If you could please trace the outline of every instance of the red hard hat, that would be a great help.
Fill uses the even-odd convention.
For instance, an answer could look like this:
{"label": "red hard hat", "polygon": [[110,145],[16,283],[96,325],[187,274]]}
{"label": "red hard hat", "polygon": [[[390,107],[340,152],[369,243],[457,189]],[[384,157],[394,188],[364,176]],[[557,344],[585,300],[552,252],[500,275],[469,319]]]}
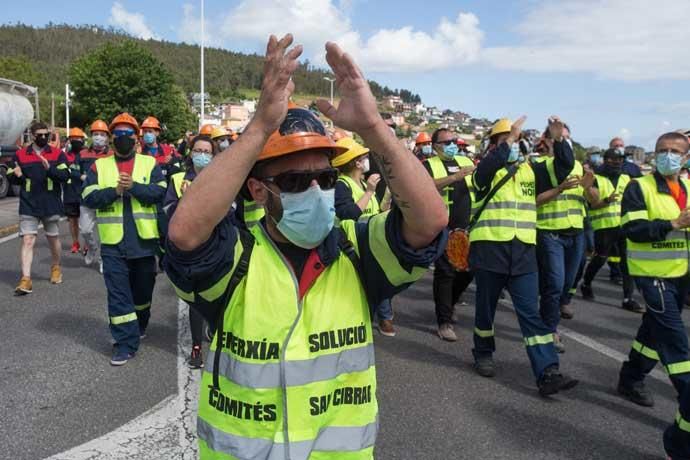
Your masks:
{"label": "red hard hat", "polygon": [[465,140],[461,138],[457,138],[456,144],[459,146],[465,145],[467,144]]}

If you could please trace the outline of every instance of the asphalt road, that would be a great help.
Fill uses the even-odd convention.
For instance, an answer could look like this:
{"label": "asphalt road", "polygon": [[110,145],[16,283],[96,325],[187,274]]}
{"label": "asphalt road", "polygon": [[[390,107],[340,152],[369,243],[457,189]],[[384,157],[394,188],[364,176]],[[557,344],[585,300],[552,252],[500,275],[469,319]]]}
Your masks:
{"label": "asphalt road", "polygon": [[[497,311],[497,377],[491,380],[477,376],[471,368],[472,292],[465,295],[471,306],[457,308],[458,343],[444,343],[436,337],[430,274],[394,300],[398,337],[376,336],[381,426],[376,451],[376,459],[511,459],[595,459],[663,459],[662,432],[674,415],[676,408],[674,389],[658,372],[647,381],[657,400],[654,409],[642,408],[620,398],[614,391],[621,359],[628,351],[641,317],[619,309],[620,288],[602,280],[595,285],[598,301],[591,303],[575,300],[576,319],[564,321],[566,353],[560,356],[562,370],[582,380],[578,388],[545,400],[538,396],[516,320],[507,301]],[[103,282],[97,271],[83,267],[78,256],[64,255],[64,283],[58,287],[48,284],[50,256],[41,235],[35,266],[34,294],[23,298],[12,297],[12,290],[18,279],[18,240],[0,243],[0,289],[6,293],[0,299],[0,332],[2,351],[0,370],[0,459],[42,459],[109,433],[177,392],[177,300],[164,275],[159,276],[154,299],[152,322],[140,354],[124,368],[112,368],[108,363],[110,348]],[[163,458],[153,452],[124,457],[95,455],[87,458]],[[172,454],[164,458],[183,458]]]}

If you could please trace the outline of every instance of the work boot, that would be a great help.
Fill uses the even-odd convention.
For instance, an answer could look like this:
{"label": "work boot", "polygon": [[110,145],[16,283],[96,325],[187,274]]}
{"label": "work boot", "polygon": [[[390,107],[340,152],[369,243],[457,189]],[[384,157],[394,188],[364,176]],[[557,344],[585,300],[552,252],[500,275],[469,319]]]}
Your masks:
{"label": "work boot", "polygon": [[444,323],[439,326],[437,333],[439,337],[443,340],[453,342],[457,341],[457,337],[454,331],[453,327],[451,323]]}
{"label": "work boot", "polygon": [[591,285],[589,285],[582,283],[580,287],[581,288],[582,296],[584,300],[593,301],[595,298]]}
{"label": "work boot", "polygon": [[75,243],[74,241],[71,247],[71,253],[74,254],[78,253],[80,250],[80,244],[77,240]]}
{"label": "work boot", "polygon": [[475,359],[474,368],[475,370],[480,376],[490,378],[494,377],[495,373],[495,368],[493,360],[491,356],[483,356]]}
{"label": "work boot", "polygon": [[50,282],[53,284],[61,284],[63,281],[61,269],[62,268],[58,265],[53,265],[51,268],[51,273]]}
{"label": "work boot", "polygon": [[553,340],[554,346],[557,352],[561,354],[565,352],[565,347],[562,342],[559,334],[555,333],[553,335]]}
{"label": "work boot", "polygon": [[560,372],[557,366],[553,365],[546,369],[539,379],[537,383],[540,395],[544,397],[557,393],[561,391],[570,389],[576,386],[579,382],[578,380],[565,375]]}
{"label": "work boot", "polygon": [[117,348],[114,348],[110,363],[113,366],[121,366],[127,363],[131,359],[133,358],[135,354],[126,352],[118,351]]}
{"label": "work boot", "polygon": [[195,345],[192,349],[189,360],[187,362],[188,367],[192,369],[199,369],[204,367],[201,348],[199,345]]}
{"label": "work boot", "polygon": [[626,310],[630,311],[634,313],[644,313],[647,309],[634,300],[632,299],[625,299],[622,303],[622,308]]}
{"label": "work boot", "polygon": [[22,276],[19,283],[15,289],[15,296],[22,296],[27,294],[32,293],[32,281],[30,277]]}
{"label": "work boot", "polygon": [[566,319],[572,319],[574,316],[574,312],[570,305],[571,304],[560,305],[560,314],[561,318]]}
{"label": "work boot", "polygon": [[654,407],[654,401],[652,395],[646,388],[644,381],[635,382],[630,385],[625,385],[620,379],[617,388],[618,393],[634,403],[644,407]]}
{"label": "work boot", "polygon": [[396,331],[393,325],[393,321],[391,320],[387,320],[383,319],[385,320],[380,320],[378,323],[378,327],[379,331],[382,335],[390,337],[394,337],[396,335]]}

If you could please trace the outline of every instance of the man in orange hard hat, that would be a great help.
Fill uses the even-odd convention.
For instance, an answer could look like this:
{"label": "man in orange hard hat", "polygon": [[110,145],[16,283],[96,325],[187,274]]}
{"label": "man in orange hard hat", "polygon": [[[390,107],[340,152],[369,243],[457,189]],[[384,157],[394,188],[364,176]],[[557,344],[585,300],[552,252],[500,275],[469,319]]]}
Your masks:
{"label": "man in orange hard hat", "polygon": [[80,153],[84,146],[86,135],[79,127],[69,129],[68,140],[65,146],[64,150],[69,168],[70,176],[69,180],[63,184],[63,200],[65,216],[67,216],[72,240],[71,253],[75,254],[80,251],[79,234],[79,227],[81,184],[78,160]]}
{"label": "man in orange hard hat", "polygon": [[153,156],[160,168],[162,173],[167,181],[174,174],[182,170],[181,157],[173,147],[166,143],[162,143],[159,138],[161,133],[161,127],[159,121],[156,117],[149,116],[141,123],[142,141],[142,153]]}
{"label": "man in orange hard hat", "polygon": [[[112,155],[113,153],[109,146],[110,134],[108,126],[103,120],[97,119],[90,126],[90,132],[92,141],[90,146],[81,150],[78,156],[77,161],[80,175],[79,179],[80,189],[80,197],[83,184],[86,179],[86,175],[96,160]],[[96,222],[96,214],[94,210],[84,205],[82,200],[79,216],[79,230],[85,243],[83,251],[85,264],[90,267],[97,260],[102,274],[102,265],[99,254],[100,246],[97,233],[95,232]]]}
{"label": "man in orange hard hat", "polygon": [[166,191],[166,182],[154,158],[148,155],[135,153],[139,124],[130,114],[124,113],[115,117],[108,128],[112,132],[115,155],[97,159],[88,171],[82,195],[86,206],[96,210],[102,257],[104,278],[108,294],[108,309],[110,328],[115,343],[110,363],[114,366],[125,365],[138,351],[140,339],[145,337],[150,315],[151,302],[156,273],[155,257],[159,248],[159,235],[157,219],[158,209]]}
{"label": "man in orange hard hat", "polygon": [[[447,216],[442,200],[418,161],[400,144],[382,119],[366,79],[350,57],[334,43],[326,44],[326,59],[333,69],[341,98],[337,108],[321,99],[318,109],[338,126],[359,133],[380,163],[397,204],[391,211],[377,214],[365,222],[345,220],[335,227],[334,188],[338,176],[328,159],[344,151],[327,136],[324,126],[311,111],[287,105],[294,86],[290,76],[297,69],[301,46],[291,48],[291,34],[279,41],[271,35],[267,48],[262,89],[257,112],[239,139],[212,161],[188,188],[170,221],[165,267],[180,296],[199,300],[200,311],[217,327],[211,350],[216,354],[203,371],[197,428],[201,459],[235,456],[258,459],[295,457],[330,459],[347,458],[372,459],[378,421],[370,307],[391,296],[421,277],[444,245]],[[265,209],[266,216],[247,233],[234,226],[229,211],[245,181],[250,196]],[[355,391],[357,404],[318,404],[318,400],[347,389]],[[231,404],[255,408],[247,417],[237,417],[225,409]]]}
{"label": "man in orange hard hat", "polygon": [[433,155],[432,140],[428,133],[424,132],[420,132],[416,137],[415,142],[415,146],[413,152],[421,162]]}

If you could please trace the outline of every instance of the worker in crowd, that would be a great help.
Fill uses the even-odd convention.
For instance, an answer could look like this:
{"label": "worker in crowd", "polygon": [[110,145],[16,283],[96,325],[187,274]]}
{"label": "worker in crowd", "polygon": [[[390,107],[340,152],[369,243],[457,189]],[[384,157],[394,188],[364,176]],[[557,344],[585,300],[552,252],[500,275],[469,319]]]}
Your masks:
{"label": "worker in crowd", "polygon": [[[185,161],[185,171],[174,174],[171,179],[164,201],[164,209],[169,219],[172,217],[182,196],[191,183],[202,170],[209,165],[214,156],[218,153],[219,147],[209,136],[201,135],[194,138],[188,143],[190,152]],[[192,349],[187,363],[190,368],[197,369],[204,367],[201,345],[204,333],[204,322],[203,317],[194,303],[195,298],[183,295],[180,297],[190,305],[189,320],[192,339]]]}
{"label": "worker in crowd", "polygon": [[62,283],[62,274],[60,262],[61,246],[59,235],[59,220],[64,211],[61,195],[61,184],[69,180],[69,173],[65,155],[57,148],[47,144],[51,133],[44,122],[34,122],[30,128],[32,143],[16,152],[12,162],[12,166],[7,173],[10,183],[21,187],[19,203],[19,235],[21,239],[21,278],[15,289],[15,295],[24,295],[32,292],[31,269],[38,226],[42,223],[51,253],[51,268],[50,281],[53,285]]}
{"label": "worker in crowd", "polygon": [[71,253],[76,254],[81,250],[79,239],[79,224],[81,193],[81,175],[79,165],[79,160],[80,154],[84,146],[86,135],[80,128],[76,127],[70,129],[68,135],[68,141],[65,147],[64,151],[69,169],[69,177],[68,181],[62,184],[64,212],[68,220],[69,227],[72,240]]}
{"label": "worker in crowd", "polygon": [[175,149],[169,144],[160,142],[161,127],[159,121],[156,117],[149,116],[141,123],[142,141],[142,153],[150,155],[156,159],[156,162],[167,181],[173,174],[182,170],[182,159]]}
{"label": "worker in crowd", "polygon": [[594,182],[585,189],[585,195],[590,206],[590,217],[595,239],[595,252],[586,268],[581,286],[583,298],[587,300],[594,300],[595,296],[591,284],[599,270],[606,262],[609,256],[621,257],[623,261],[620,265],[623,283],[623,295],[622,308],[633,312],[640,313],[644,312],[644,307],[640,305],[632,298],[634,290],[633,282],[627,272],[627,268],[624,261],[625,253],[625,239],[621,233],[621,203],[620,199],[626,187],[630,181],[630,177],[622,172],[624,157],[622,150],[610,148],[604,153],[604,162],[598,173],[594,175]]}
{"label": "worker in crowd", "polygon": [[[97,119],[90,126],[90,130],[92,142],[88,148],[82,149],[77,159],[79,167],[81,188],[80,195],[88,172],[92,167],[94,163],[97,159],[107,157],[114,154],[109,145],[110,135],[108,125],[103,120]],[[79,216],[79,229],[85,244],[83,250],[85,265],[90,266],[96,262],[98,262],[100,272],[102,273],[102,264],[100,256],[100,245],[96,228],[96,214],[95,210],[85,206],[82,198],[81,202]]]}
{"label": "worker in crowd", "polygon": [[625,152],[625,144],[623,139],[619,137],[614,137],[609,144],[609,148],[618,150],[621,155],[624,156],[624,162],[622,166],[622,172],[632,178],[642,177],[642,173],[640,167],[635,163],[634,159],[633,152]]}
{"label": "worker in crowd", "polygon": [[[390,201],[380,205],[375,195],[377,185],[381,179],[380,174],[372,174],[364,181],[365,174],[369,172],[370,167],[369,150],[350,137],[343,137],[337,141],[336,145],[347,150],[331,160],[332,166],[338,168],[339,172],[338,180],[335,185],[334,200],[336,217],[341,220],[366,221],[373,216],[390,209]],[[394,316],[390,297],[381,301],[374,309],[375,317],[379,331],[384,336],[394,337],[396,333],[393,323]]]}
{"label": "worker in crowd", "polygon": [[629,271],[648,306],[642,318],[642,323],[633,342],[628,359],[621,368],[618,391],[633,402],[643,406],[652,406],[655,402],[644,384],[645,377],[660,360],[679,396],[680,406],[675,422],[665,433],[664,443],[667,453],[674,459],[690,458],[690,361],[688,357],[688,339],[681,313],[689,285],[688,263],[690,256],[688,242],[690,223],[690,211],[687,207],[690,182],[679,179],[680,169],[687,156],[689,148],[688,137],[672,131],[659,137],[655,145],[656,172],[633,180],[624,191],[622,202],[622,231],[627,240],[627,263]]}
{"label": "worker in crowd", "polygon": [[459,137],[457,139],[457,143],[459,151],[459,155],[468,157],[469,159],[470,154],[469,147],[467,143],[463,138]]}
{"label": "worker in crowd", "polygon": [[[518,142],[525,116],[513,123],[505,118],[495,123],[490,133],[489,150],[472,174],[476,198],[473,204],[473,219],[470,225],[470,262],[477,286],[473,353],[477,373],[488,378],[494,376],[495,370],[492,356],[495,350],[494,316],[500,293],[505,288],[510,293],[540,394],[546,396],[574,387],[579,382],[561,373],[552,331],[540,318],[538,302],[538,276],[536,250],[537,196],[553,187],[544,171],[536,172],[530,164],[517,162],[520,154]],[[559,184],[565,181],[574,167],[573,153],[563,136],[563,123],[556,117],[551,117],[548,129],[553,142],[555,183]]]}
{"label": "worker in crowd", "polygon": [[211,136],[212,139],[216,144],[219,150],[222,151],[226,149],[231,145],[233,141],[232,136],[233,133],[228,131],[227,129],[221,126],[215,126],[212,131]]}
{"label": "worker in crowd", "polygon": [[[321,122],[310,111],[287,105],[294,86],[290,75],[297,69],[301,46],[290,49],[291,34],[278,41],[273,35],[269,40],[258,110],[240,138],[212,161],[186,191],[171,220],[166,262],[167,273],[178,289],[212,304],[215,299],[223,299],[218,307],[204,307],[205,316],[216,322],[213,366],[207,365],[202,377],[198,424],[200,458],[205,459],[240,455],[244,458],[372,458],[378,424],[375,368],[369,306],[391,296],[422,276],[445,243],[446,212],[431,180],[425,179],[422,166],[396,139],[378,113],[376,103],[365,78],[349,56],[333,43],[326,44],[326,60],[334,72],[341,99],[337,108],[320,99],[318,109],[336,125],[358,133],[380,158],[397,206],[389,212],[377,214],[365,222],[346,220],[335,226],[334,193],[337,173],[328,160],[344,151],[328,137]],[[244,181],[252,198],[264,207],[267,216],[247,232],[232,225],[227,214]],[[345,390],[356,395],[356,404],[319,404],[314,395],[336,395]],[[255,407],[248,417],[233,417],[225,408],[232,403]]]}
{"label": "worker in crowd", "polygon": [[428,133],[424,132],[420,132],[415,139],[415,146],[413,152],[417,158],[421,161],[433,156],[432,140]]}
{"label": "worker in crowd", "polygon": [[[471,200],[468,184],[472,184],[469,178],[474,168],[473,162],[464,155],[458,147],[455,134],[448,129],[440,128],[435,131],[431,137],[434,155],[423,163],[444,201],[449,218],[449,230],[466,230],[469,225],[469,219],[471,208]],[[472,273],[467,270],[457,270],[449,260],[445,253],[435,262],[433,277],[433,294],[437,324],[437,335],[443,340],[457,342],[457,336],[454,331],[453,322],[453,317],[455,306],[462,294],[472,281]]]}
{"label": "worker in crowd", "polygon": [[[581,162],[571,159],[572,151],[568,142],[562,142],[561,147],[570,153],[554,156],[554,141],[551,137],[551,131],[547,127],[541,140],[545,148],[541,157],[545,159],[532,165],[536,181],[540,186],[537,191],[537,259],[539,271],[540,313],[544,323],[554,335],[554,345],[559,352],[566,350],[557,331],[560,318],[572,319],[574,314],[570,306],[569,294],[584,255],[584,220],[586,213],[584,191],[581,182],[585,176]],[[547,189],[541,191],[541,185]]]}
{"label": "worker in crowd", "polygon": [[155,257],[159,247],[159,234],[157,222],[157,205],[162,203],[166,190],[166,182],[158,165],[152,156],[135,153],[139,125],[134,117],[127,113],[121,113],[112,120],[109,129],[113,136],[115,155],[97,159],[87,174],[82,195],[85,205],[96,210],[105,284],[107,289],[110,330],[115,342],[110,363],[114,366],[124,365],[134,356],[139,347],[140,339],[145,337],[150,315],[151,302],[156,273]]}

